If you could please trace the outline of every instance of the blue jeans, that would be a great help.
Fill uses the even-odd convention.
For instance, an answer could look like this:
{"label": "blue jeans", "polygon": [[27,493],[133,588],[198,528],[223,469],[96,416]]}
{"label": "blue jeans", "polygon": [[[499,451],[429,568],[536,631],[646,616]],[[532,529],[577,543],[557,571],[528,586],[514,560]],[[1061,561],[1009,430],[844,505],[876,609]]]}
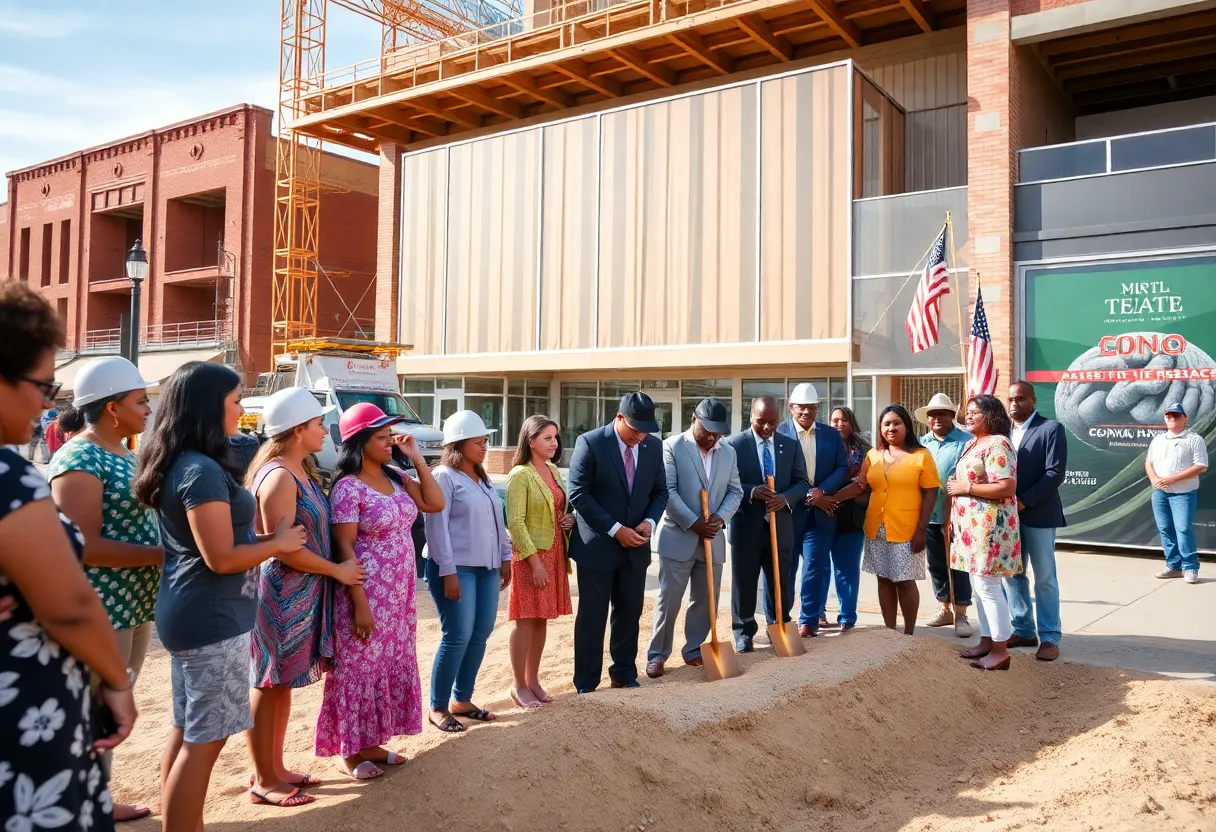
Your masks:
{"label": "blue jeans", "polygon": [[[1021,530],[1021,543],[1024,569],[1021,574],[1004,579],[1004,590],[1009,603],[1014,635],[1029,639],[1037,637],[1040,641],[1059,646],[1062,636],[1062,626],[1060,608],[1060,594],[1056,572],[1055,549],[1056,528],[1034,528],[1022,525]],[[1030,582],[1026,574],[1032,570],[1034,574],[1034,604],[1032,608]]]}
{"label": "blue jeans", "polygon": [[1152,494],[1152,505],[1155,521],[1161,537],[1167,568],[1173,570],[1199,570],[1199,561],[1193,527],[1193,522],[1197,504],[1198,490],[1173,495],[1155,488]]}
{"label": "blue jeans", "polygon": [[831,551],[836,590],[840,606],[840,610],[837,620],[841,626],[854,626],[857,621],[857,607],[862,555],[865,539],[864,531],[860,530],[853,532],[836,534]]}
{"label": "blue jeans", "polygon": [[456,567],[461,593],[460,601],[452,601],[444,596],[444,582],[434,561],[427,559],[424,576],[438,611],[441,626],[442,638],[433,662],[430,690],[431,709],[448,710],[449,701],[470,702],[476,679],[483,660],[487,641],[494,627],[499,603],[499,570],[476,567]]}
{"label": "blue jeans", "polygon": [[[816,628],[825,610],[832,577],[832,555],[836,534],[836,522],[834,517],[815,517],[813,510],[808,513],[807,522],[801,542],[801,579],[799,624]],[[843,593],[838,584],[837,593]]]}

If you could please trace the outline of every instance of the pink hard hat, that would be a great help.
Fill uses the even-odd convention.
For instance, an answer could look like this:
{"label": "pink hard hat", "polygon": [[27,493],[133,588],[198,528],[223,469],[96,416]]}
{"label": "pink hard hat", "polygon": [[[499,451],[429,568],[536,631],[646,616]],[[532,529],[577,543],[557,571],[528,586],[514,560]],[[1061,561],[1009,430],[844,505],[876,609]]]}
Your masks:
{"label": "pink hard hat", "polygon": [[367,429],[377,429],[405,421],[403,416],[388,416],[375,404],[368,402],[360,402],[345,410],[339,420],[339,429],[341,440],[345,442],[358,433]]}

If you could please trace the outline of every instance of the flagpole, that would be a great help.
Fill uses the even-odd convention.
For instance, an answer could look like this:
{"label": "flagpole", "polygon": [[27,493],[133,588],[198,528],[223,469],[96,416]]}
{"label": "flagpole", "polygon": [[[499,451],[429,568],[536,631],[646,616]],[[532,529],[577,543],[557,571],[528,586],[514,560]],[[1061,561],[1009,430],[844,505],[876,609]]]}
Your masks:
{"label": "flagpole", "polygon": [[[958,313],[960,353],[963,371],[963,393],[962,398],[964,405],[969,394],[969,364],[965,336],[969,329],[966,325],[966,319],[963,314],[961,303],[961,292],[958,287],[962,280],[958,275],[958,268],[952,217],[952,212],[948,210],[946,214],[946,222],[949,238],[950,260],[954,270],[956,308]],[[977,287],[980,274],[977,271]]]}

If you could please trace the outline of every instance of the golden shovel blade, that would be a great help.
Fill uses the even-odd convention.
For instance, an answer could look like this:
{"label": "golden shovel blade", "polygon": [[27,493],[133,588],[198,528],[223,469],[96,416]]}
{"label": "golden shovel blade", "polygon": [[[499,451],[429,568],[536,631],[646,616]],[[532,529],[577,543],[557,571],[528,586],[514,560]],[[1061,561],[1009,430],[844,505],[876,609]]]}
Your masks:
{"label": "golden shovel blade", "polygon": [[707,641],[701,645],[701,656],[707,681],[714,681],[741,676],[742,671],[739,665],[738,658],[731,644],[721,641]]}
{"label": "golden shovel blade", "polygon": [[804,655],[806,651],[805,646],[798,630],[798,626],[795,622],[791,621],[783,624],[777,623],[767,625],[767,630],[776,655],[780,657],[791,657]]}

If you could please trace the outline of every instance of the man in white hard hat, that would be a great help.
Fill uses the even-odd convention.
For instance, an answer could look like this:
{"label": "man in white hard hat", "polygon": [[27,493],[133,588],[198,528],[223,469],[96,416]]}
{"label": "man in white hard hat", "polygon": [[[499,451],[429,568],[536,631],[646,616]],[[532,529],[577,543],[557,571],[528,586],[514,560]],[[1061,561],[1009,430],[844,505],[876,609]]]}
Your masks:
{"label": "man in white hard hat", "polygon": [[[828,625],[825,612],[832,575],[831,551],[835,540],[837,523],[834,514],[835,506],[828,497],[845,486],[849,473],[847,453],[839,432],[829,425],[816,421],[819,414],[819,400],[816,388],[811,383],[799,383],[789,396],[790,418],[779,425],[778,432],[797,440],[802,450],[810,488],[802,505],[794,512],[795,542],[789,575],[784,578],[791,594],[799,571],[799,554],[802,559],[799,621],[800,633],[804,638],[815,636],[821,626]],[[837,570],[837,595],[844,576]],[[766,611],[771,609],[771,601],[766,591]]]}

